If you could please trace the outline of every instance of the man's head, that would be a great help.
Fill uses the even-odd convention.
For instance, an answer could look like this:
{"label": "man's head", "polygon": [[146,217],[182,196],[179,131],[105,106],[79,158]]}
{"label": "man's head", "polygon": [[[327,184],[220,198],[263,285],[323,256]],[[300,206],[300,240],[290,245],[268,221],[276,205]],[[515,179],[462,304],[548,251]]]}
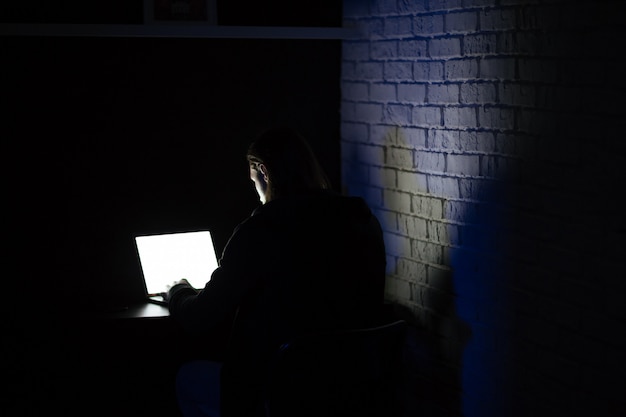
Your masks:
{"label": "man's head", "polygon": [[275,128],[266,131],[253,141],[249,147],[247,157],[250,168],[250,176],[255,185],[260,198],[263,203],[281,197],[316,189],[326,189],[331,187],[323,170],[309,145],[301,135],[292,129],[288,128]]}

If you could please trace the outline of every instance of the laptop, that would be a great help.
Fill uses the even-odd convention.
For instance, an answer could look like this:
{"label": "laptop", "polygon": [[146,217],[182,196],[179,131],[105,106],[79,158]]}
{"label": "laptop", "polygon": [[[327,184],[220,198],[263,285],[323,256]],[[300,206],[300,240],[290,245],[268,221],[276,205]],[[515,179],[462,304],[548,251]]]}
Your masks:
{"label": "laptop", "polygon": [[210,279],[211,275],[218,265],[218,261],[214,247],[211,232],[205,230],[136,236],[135,241],[143,278],[147,301],[162,305],[168,305],[163,296],[174,283],[184,278],[195,288],[202,289]]}

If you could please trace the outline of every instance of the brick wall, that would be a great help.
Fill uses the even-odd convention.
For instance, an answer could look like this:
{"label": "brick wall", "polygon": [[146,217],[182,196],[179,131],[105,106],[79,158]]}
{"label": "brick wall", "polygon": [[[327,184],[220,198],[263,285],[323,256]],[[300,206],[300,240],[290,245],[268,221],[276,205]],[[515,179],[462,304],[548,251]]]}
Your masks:
{"label": "brick wall", "polygon": [[408,341],[406,415],[469,416],[617,415],[625,409],[625,275],[626,224],[618,200],[624,189],[626,155],[625,68],[622,62],[626,15],[623,1],[423,0],[344,0],[344,25],[357,28],[359,34],[343,43],[341,91],[342,181],[346,193],[364,196],[383,224],[388,256],[386,297],[399,314],[416,324]]}

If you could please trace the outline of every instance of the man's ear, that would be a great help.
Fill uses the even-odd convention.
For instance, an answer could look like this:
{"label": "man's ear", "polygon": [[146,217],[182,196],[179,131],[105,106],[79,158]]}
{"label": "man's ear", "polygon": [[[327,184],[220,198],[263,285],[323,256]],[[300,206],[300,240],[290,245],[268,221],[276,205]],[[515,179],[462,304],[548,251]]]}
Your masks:
{"label": "man's ear", "polygon": [[260,164],[259,163],[258,168],[263,175],[263,178],[266,183],[268,182],[268,173],[267,169],[264,164]]}

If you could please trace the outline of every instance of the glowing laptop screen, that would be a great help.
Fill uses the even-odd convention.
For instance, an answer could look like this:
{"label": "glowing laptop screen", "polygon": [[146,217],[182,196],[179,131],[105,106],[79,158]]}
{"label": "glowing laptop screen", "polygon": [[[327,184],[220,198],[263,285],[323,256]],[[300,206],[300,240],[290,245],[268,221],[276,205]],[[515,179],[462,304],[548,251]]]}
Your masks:
{"label": "glowing laptop screen", "polygon": [[141,266],[148,294],[156,294],[164,292],[175,282],[183,278],[187,279],[194,288],[203,288],[218,265],[212,238],[209,231],[200,231],[196,232],[188,232],[141,236],[135,238]]}

